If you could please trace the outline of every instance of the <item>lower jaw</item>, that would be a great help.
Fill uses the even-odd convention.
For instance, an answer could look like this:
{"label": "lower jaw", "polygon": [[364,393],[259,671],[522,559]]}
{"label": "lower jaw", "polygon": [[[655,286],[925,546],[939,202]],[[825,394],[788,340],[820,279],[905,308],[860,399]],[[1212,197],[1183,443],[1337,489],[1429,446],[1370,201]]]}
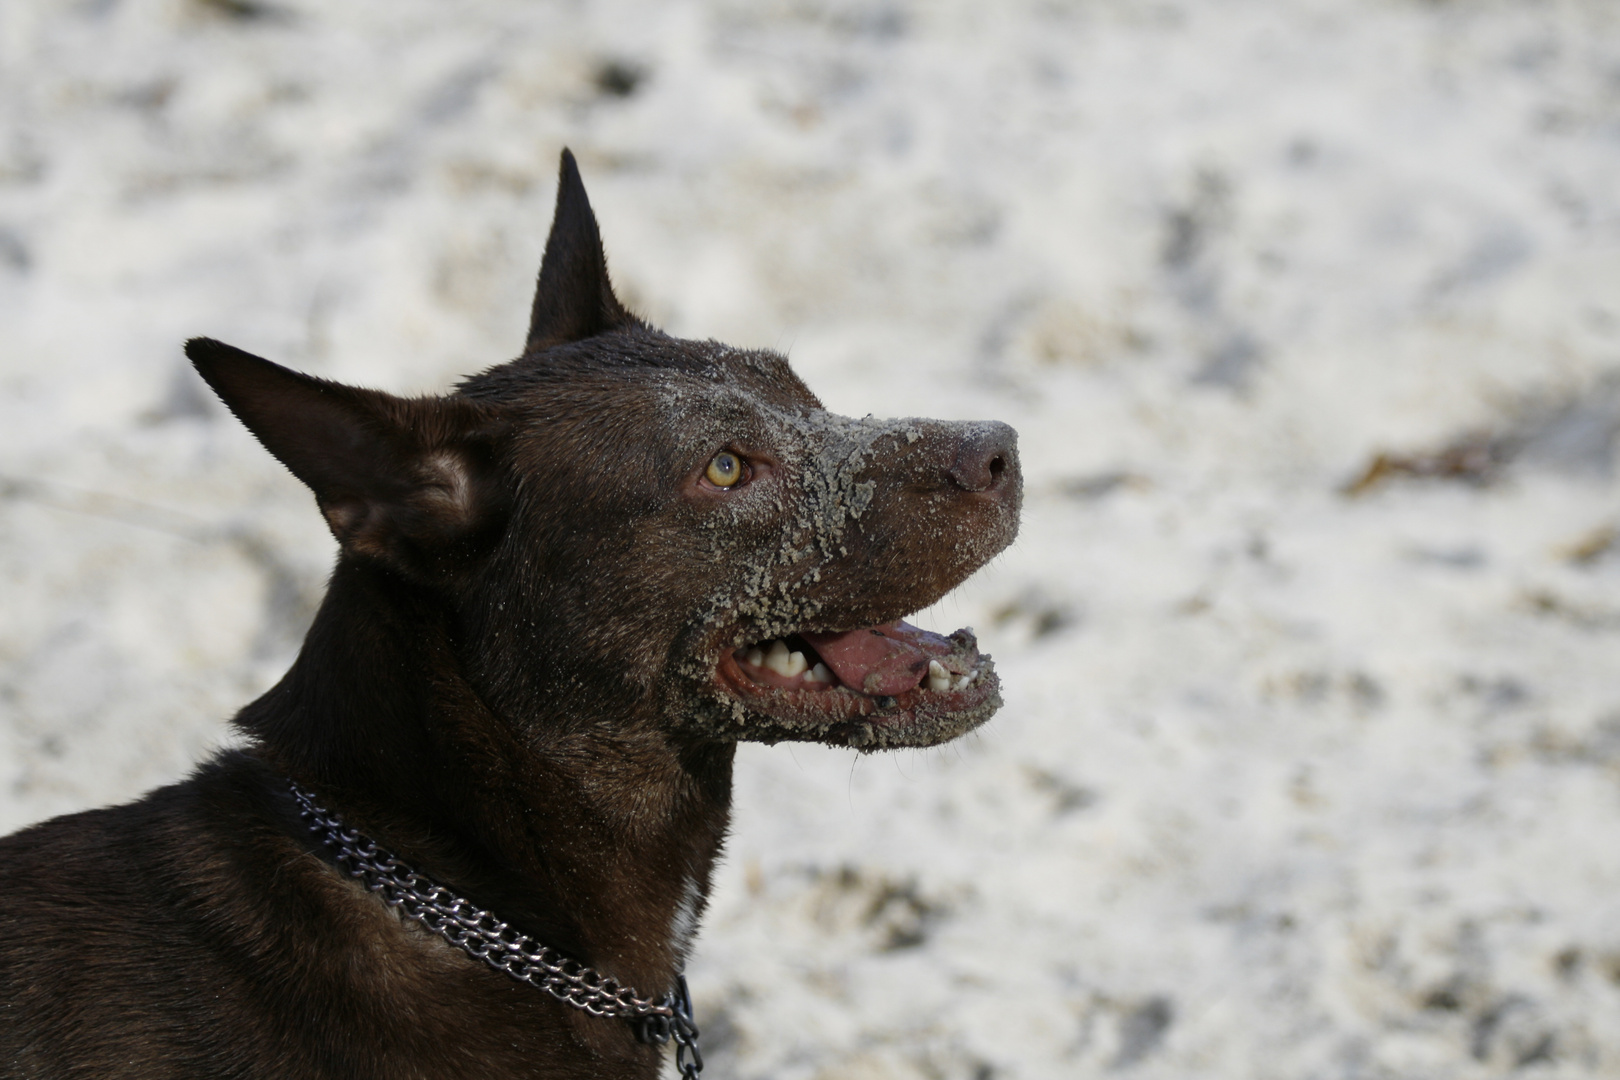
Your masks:
{"label": "lower jaw", "polygon": [[974,685],[960,692],[942,693],[919,688],[894,696],[868,696],[843,689],[784,691],[758,687],[731,664],[722,661],[716,680],[719,701],[729,712],[728,734],[735,739],[761,742],[800,741],[850,747],[864,751],[937,745],[955,738],[985,723],[1002,704],[997,678],[988,657],[983,657],[983,667]]}
{"label": "lower jaw", "polygon": [[971,707],[953,710],[940,710],[923,705],[894,717],[880,716],[835,724],[828,737],[816,740],[865,751],[927,747],[950,741],[983,724],[999,709],[1002,703],[998,685],[992,680],[987,687],[988,693]]}

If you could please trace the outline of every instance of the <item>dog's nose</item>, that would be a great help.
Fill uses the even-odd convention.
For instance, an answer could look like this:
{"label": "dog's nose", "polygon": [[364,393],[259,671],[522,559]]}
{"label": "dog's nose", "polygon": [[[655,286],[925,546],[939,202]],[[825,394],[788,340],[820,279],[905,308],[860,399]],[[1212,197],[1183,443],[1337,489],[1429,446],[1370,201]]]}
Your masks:
{"label": "dog's nose", "polygon": [[1017,432],[1006,423],[989,422],[973,425],[963,436],[958,446],[953,463],[947,472],[952,481],[964,490],[976,492],[989,490],[997,486],[1005,475],[1017,470]]}

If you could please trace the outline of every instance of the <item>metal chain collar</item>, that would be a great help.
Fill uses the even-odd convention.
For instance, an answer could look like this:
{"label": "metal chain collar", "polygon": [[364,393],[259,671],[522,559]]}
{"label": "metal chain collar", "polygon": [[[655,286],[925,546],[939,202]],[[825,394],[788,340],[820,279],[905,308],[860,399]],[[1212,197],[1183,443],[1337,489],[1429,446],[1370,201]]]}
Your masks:
{"label": "metal chain collar", "polygon": [[313,796],[291,780],[289,786],[311,828],[334,853],[337,864],[388,905],[490,967],[547,992],[564,1003],[596,1016],[625,1018],[635,1024],[639,1039],[659,1046],[673,1039],[677,1045],[677,1067],[682,1080],[693,1080],[703,1069],[685,976],[678,976],[676,988],[657,999],[640,996],[615,980],[528,937],[495,916],[413,870],[315,802]]}

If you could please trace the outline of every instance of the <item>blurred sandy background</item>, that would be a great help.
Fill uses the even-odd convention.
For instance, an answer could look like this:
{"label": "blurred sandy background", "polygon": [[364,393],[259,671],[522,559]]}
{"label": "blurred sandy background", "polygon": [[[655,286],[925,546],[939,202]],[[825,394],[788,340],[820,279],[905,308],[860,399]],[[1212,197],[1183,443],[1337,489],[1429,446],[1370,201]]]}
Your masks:
{"label": "blurred sandy background", "polygon": [[203,391],[178,351],[184,337],[208,333],[306,371],[400,391],[434,391],[519,349],[562,145],[579,154],[622,297],[674,333],[782,349],[837,412],[1003,418],[1020,428],[1028,491],[1023,539],[921,623],[975,626],[1002,669],[1008,706],[983,733],[941,750],[868,758],[810,747],[743,750],[735,834],[692,974],[715,1078],[1456,1078],[1620,1076],[1620,489],[1620,7],[1604,0],[763,0],[464,0],[6,0],[0,13],[0,828],[138,794],[227,740],[224,718],[274,680],[295,651],[334,549],[309,498]]}

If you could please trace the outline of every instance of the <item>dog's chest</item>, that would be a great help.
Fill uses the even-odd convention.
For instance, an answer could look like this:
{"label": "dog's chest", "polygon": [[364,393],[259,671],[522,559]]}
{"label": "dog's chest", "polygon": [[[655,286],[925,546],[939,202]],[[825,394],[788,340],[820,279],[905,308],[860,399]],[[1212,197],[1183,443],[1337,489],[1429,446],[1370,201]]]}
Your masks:
{"label": "dog's chest", "polygon": [[703,891],[696,877],[688,876],[683,879],[680,895],[671,920],[669,935],[672,950],[679,965],[683,966],[687,957],[698,926],[703,904]]}

